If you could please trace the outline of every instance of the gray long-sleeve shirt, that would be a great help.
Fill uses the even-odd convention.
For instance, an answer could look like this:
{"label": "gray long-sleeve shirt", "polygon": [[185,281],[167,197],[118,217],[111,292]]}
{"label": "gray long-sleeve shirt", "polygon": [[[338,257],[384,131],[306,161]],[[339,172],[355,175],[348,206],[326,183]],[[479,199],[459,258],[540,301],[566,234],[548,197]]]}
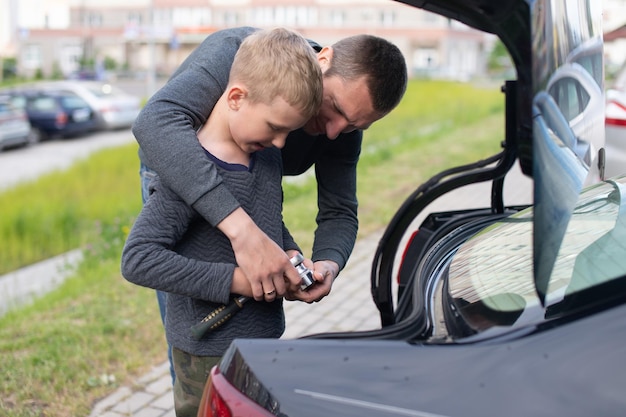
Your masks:
{"label": "gray long-sleeve shirt", "polygon": [[[231,193],[213,164],[204,157],[195,132],[203,124],[226,87],[234,56],[242,40],[256,29],[244,27],[223,30],[210,35],[190,55],[172,76],[168,83],[152,96],[133,124],[133,132],[140,146],[140,157],[145,164],[158,173],[163,182],[214,226],[240,206],[240,202]],[[324,135],[312,137],[298,129],[289,135],[282,153],[284,169],[283,175],[296,175],[304,172],[314,165],[318,187],[318,212],[312,260],[333,260],[343,269],[353,248],[357,232],[356,167],[361,148],[362,132],[358,131],[340,135],[336,140],[330,140]],[[316,49],[320,46],[311,43]]]}
{"label": "gray long-sleeve shirt", "polygon": [[[168,293],[165,323],[167,339],[172,346],[197,356],[221,356],[232,340],[237,337],[253,338],[258,337],[279,338],[284,330],[284,316],[281,299],[271,303],[249,300],[242,310],[222,326],[198,342],[191,336],[190,328],[219,306],[227,303],[235,296],[230,294],[233,274],[236,263],[232,247],[227,237],[207,222],[192,208],[156,177],[151,184],[151,194],[132,228],[122,254],[122,274],[130,282]],[[286,250],[298,248],[282,221],[281,159],[279,151],[274,148],[256,152],[254,165],[248,170],[237,170],[217,168],[224,184],[256,223],[269,237]]]}

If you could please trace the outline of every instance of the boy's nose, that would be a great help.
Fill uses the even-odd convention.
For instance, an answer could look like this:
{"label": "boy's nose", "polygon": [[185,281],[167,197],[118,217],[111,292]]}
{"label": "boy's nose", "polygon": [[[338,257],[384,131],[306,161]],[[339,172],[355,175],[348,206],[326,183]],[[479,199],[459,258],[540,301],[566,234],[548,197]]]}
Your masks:
{"label": "boy's nose", "polygon": [[274,147],[281,149],[284,147],[286,140],[287,134],[279,134],[281,135],[277,135],[271,142]]}

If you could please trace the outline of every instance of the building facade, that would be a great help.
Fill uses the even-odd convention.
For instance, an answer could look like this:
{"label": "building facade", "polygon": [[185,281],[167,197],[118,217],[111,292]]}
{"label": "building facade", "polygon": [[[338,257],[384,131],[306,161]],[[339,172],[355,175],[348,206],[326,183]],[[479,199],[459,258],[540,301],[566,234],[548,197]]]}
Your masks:
{"label": "building facade", "polygon": [[20,75],[32,78],[35,74],[68,76],[86,63],[91,63],[97,69],[103,68],[105,62],[116,63],[118,73],[141,74],[154,70],[161,76],[169,75],[207,35],[224,28],[249,25],[262,28],[284,26],[294,29],[323,45],[329,45],[343,37],[359,33],[365,33],[383,37],[397,45],[405,55],[411,75],[464,80],[483,74],[493,38],[454,21],[389,0],[126,0],[111,0],[106,3],[94,0],[47,0],[54,5],[44,9],[44,15],[27,27],[17,27],[11,50],[15,50]]}

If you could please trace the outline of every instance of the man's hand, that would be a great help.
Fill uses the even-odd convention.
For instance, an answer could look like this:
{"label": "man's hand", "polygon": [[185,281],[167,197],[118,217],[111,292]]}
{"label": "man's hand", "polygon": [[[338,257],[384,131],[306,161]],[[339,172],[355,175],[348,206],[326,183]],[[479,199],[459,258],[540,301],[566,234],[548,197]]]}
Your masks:
{"label": "man's hand", "polygon": [[339,272],[339,266],[334,261],[326,260],[314,262],[313,268],[313,272],[316,283],[310,287],[306,291],[300,290],[289,292],[286,296],[287,299],[292,300],[298,300],[310,303],[319,301],[329,294],[331,290],[332,284]]}
{"label": "man's hand", "polygon": [[254,299],[258,301],[272,301],[277,297],[281,297],[285,295],[288,285],[286,278],[292,286],[300,284],[300,277],[296,270],[291,263],[287,254],[257,226],[242,208],[238,208],[218,224],[218,228],[228,237],[232,245],[238,265],[250,283]]}

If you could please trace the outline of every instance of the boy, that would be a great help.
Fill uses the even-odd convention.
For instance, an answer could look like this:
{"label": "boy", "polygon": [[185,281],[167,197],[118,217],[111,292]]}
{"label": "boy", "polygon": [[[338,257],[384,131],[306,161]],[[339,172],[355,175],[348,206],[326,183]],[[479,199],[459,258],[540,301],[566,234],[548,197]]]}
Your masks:
{"label": "boy", "polygon": [[[166,336],[173,349],[173,360],[176,377],[174,388],[176,416],[195,416],[208,373],[235,337],[280,337],[284,330],[284,316],[281,299],[276,299],[276,290],[271,279],[262,283],[266,301],[249,301],[237,315],[199,341],[193,339],[190,329],[218,306],[229,302],[233,294],[253,297],[251,285],[237,265],[230,240],[213,225],[204,220],[194,209],[161,183],[157,176],[151,184],[151,194],[130,233],[122,255],[122,272],[125,278],[134,283],[167,292]],[[299,128],[317,112],[322,100],[322,74],[314,53],[305,39],[286,28],[269,31],[257,31],[245,39],[237,53],[230,72],[228,85],[198,135],[203,152],[218,166],[223,182],[241,203],[242,207],[267,234],[291,256],[299,250],[282,221],[282,168],[280,151],[289,132]]]}

